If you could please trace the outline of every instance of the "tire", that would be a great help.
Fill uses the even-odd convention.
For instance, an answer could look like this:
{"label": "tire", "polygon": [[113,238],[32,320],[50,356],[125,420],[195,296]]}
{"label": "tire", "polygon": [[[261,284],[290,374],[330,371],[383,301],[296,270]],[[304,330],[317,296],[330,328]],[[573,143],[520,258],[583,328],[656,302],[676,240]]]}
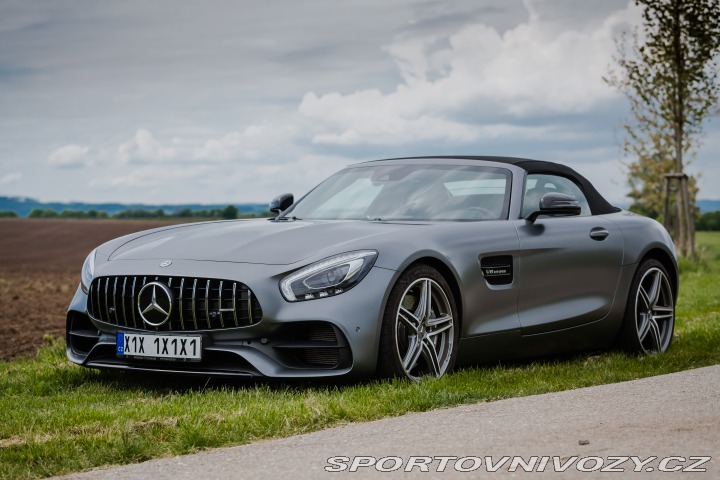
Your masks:
{"label": "tire", "polygon": [[665,352],[671,344],[674,330],[675,310],[675,301],[667,272],[664,266],[657,260],[649,259],[642,263],[635,274],[629,294],[622,328],[620,334],[620,344],[626,352],[637,354],[649,354]]}
{"label": "tire", "polygon": [[384,378],[392,377],[405,378],[415,381],[429,375],[439,377],[452,371],[457,355],[460,325],[452,292],[447,282],[439,272],[433,268],[425,265],[417,265],[404,272],[393,287],[386,306],[382,323],[378,363],[378,374]]}

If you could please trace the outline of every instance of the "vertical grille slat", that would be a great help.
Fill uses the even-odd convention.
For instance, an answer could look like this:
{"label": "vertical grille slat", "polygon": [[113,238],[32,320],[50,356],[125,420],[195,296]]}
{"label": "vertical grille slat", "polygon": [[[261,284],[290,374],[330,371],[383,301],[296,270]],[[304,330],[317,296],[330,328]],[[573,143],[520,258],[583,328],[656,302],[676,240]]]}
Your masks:
{"label": "vertical grille slat", "polygon": [[[142,282],[142,283],[139,287],[138,293],[139,295],[139,291],[147,282],[147,277],[143,277]],[[138,320],[138,324],[140,326],[135,328],[143,328],[144,324],[142,320],[142,316]],[[134,307],[137,308],[139,307]]]}
{"label": "vertical grille slat", "polygon": [[192,298],[192,312],[194,325],[196,330],[198,329],[197,319],[196,314],[196,309],[197,287],[197,279],[194,279],[193,285]]}
{"label": "vertical grille slat", "polygon": [[[190,331],[213,330],[250,326],[262,321],[262,310],[256,298],[247,286],[237,281],[187,277],[161,277],[117,276],[95,278],[89,287],[87,309],[92,318],[109,324],[142,330],[157,331]],[[150,280],[165,284],[172,293],[172,307],[169,320],[159,327],[152,327],[145,324],[140,314],[139,292]]]}
{"label": "vertical grille slat", "polygon": [[113,287],[113,312],[115,316],[115,323],[119,325],[119,318],[117,308],[117,287],[118,277],[115,277]]}
{"label": "vertical grille slat", "polygon": [[233,311],[233,317],[236,328],[238,325],[238,321],[236,301],[237,283],[233,281],[232,307]]}
{"label": "vertical grille slat", "polygon": [[224,311],[222,299],[223,281],[221,280],[219,285],[218,294],[218,309],[220,318],[221,328],[224,328],[224,319],[223,315]]}
{"label": "vertical grille slat", "polygon": [[209,308],[210,298],[210,280],[207,280],[205,290],[205,314],[206,320],[208,327],[208,329],[212,329],[210,318],[210,312]]}
{"label": "vertical grille slat", "polygon": [[96,313],[99,317],[100,316],[102,311],[101,300],[102,291],[100,283],[98,283],[95,288],[96,292]]}
{"label": "vertical grille slat", "polygon": [[181,330],[185,330],[184,318],[183,313],[184,308],[183,299],[184,284],[185,278],[182,278],[180,283],[179,304],[179,309],[178,307],[181,329]]}
{"label": "vertical grille slat", "polygon": [[123,277],[122,295],[121,293],[122,299],[121,297],[122,309],[123,319],[125,326],[128,326],[128,324],[126,312],[126,289],[127,277]]}
{"label": "vertical grille slat", "polygon": [[252,301],[252,294],[248,288],[247,295],[247,309],[248,321],[251,325],[253,322]]}
{"label": "vertical grille slat", "polygon": [[135,311],[136,311],[135,292],[137,291],[136,288],[137,277],[133,277],[133,282],[131,294],[131,307],[133,323],[134,328],[137,328],[136,314]]}
{"label": "vertical grille slat", "polygon": [[105,294],[104,298],[105,308],[106,317],[109,322],[110,316],[109,309],[109,305],[108,290],[110,282],[109,276],[106,280],[105,287]]}
{"label": "vertical grille slat", "polygon": [[97,286],[93,283],[90,284],[88,295],[88,311],[90,315],[96,317],[98,316],[97,311],[95,308],[95,303],[97,300],[97,292],[96,294]]}

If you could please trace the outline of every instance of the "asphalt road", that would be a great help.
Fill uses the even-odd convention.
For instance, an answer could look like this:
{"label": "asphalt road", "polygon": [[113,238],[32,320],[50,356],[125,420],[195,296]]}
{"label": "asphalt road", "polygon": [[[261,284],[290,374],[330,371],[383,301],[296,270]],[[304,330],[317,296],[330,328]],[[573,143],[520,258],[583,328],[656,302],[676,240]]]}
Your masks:
{"label": "asphalt road", "polygon": [[[204,452],[199,454],[156,460],[139,464],[93,471],[66,477],[72,479],[140,479],[167,480],[365,478],[432,478],[555,477],[554,471],[566,466],[561,478],[671,478],[720,479],[720,365],[628,382],[487,403],[482,403],[339,427],[305,435]],[[534,473],[527,473],[520,464],[511,472],[512,457],[496,472],[491,471],[506,456],[520,456],[527,463],[536,455]],[[699,461],[689,457],[713,457],[697,469],[706,469],[706,473],[666,472],[660,470],[686,469]],[[355,473],[350,471],[353,461],[363,464],[374,463],[371,459],[358,457],[391,458],[380,461],[380,468],[397,470],[385,473],[378,471],[376,466],[357,466]],[[431,457],[414,461],[427,464],[428,473],[415,466],[410,473],[404,472],[413,457]],[[325,467],[346,469],[340,473],[327,473]],[[327,463],[330,457],[348,457],[348,461],[339,459],[332,464]],[[626,474],[605,472],[601,469],[621,470]],[[662,458],[669,456],[682,457],[663,462]],[[544,473],[538,473],[544,460]],[[470,470],[475,471],[459,472],[455,468]],[[454,457],[443,461],[440,456]]]}

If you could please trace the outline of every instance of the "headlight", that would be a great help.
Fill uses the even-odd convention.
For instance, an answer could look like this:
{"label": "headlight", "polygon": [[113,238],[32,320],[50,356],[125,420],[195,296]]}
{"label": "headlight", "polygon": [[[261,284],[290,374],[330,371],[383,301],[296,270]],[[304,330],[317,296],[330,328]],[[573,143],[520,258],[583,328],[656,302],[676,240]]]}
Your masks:
{"label": "headlight", "polygon": [[280,283],[280,287],[282,294],[287,301],[293,302],[323,298],[340,294],[348,290],[360,282],[373,266],[378,255],[378,251],[370,250],[363,250],[334,256],[307,266],[282,279]]}
{"label": "headlight", "polygon": [[86,294],[88,293],[90,285],[93,279],[95,258],[96,254],[96,250],[93,250],[88,256],[85,260],[82,268],[81,275],[81,285],[82,291]]}

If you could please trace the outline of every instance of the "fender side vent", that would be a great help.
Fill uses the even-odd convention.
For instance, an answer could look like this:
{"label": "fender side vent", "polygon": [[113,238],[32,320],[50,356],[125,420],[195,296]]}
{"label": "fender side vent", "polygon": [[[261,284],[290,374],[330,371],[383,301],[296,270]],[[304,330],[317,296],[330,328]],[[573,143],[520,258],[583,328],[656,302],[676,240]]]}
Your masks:
{"label": "fender side vent", "polygon": [[483,276],[489,285],[505,285],[513,283],[513,260],[511,255],[500,255],[481,258],[480,264]]}

